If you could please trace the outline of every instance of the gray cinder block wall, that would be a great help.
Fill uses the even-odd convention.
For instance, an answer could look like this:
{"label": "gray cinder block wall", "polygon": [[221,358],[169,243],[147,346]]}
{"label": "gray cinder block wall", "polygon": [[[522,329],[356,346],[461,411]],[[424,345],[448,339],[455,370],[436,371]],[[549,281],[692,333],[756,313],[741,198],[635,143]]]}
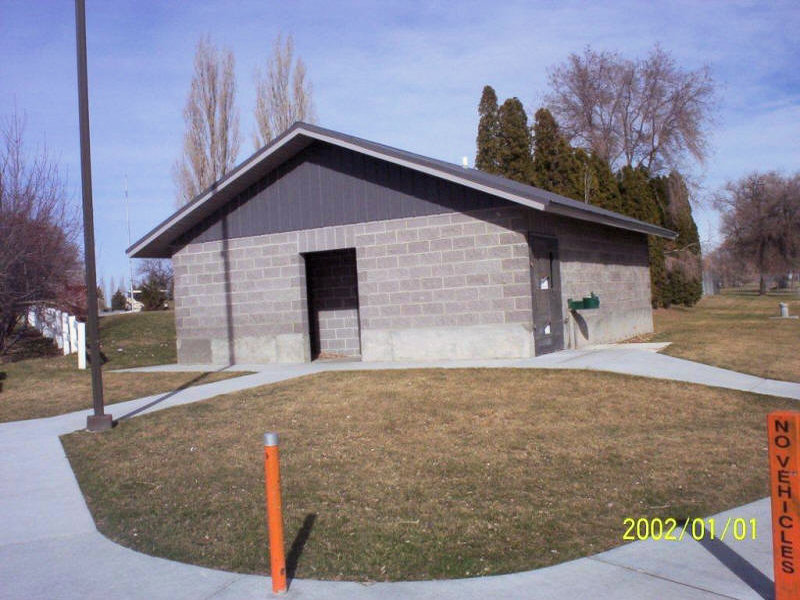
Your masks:
{"label": "gray cinder block wall", "polygon": [[[579,348],[588,345],[617,342],[653,331],[649,261],[647,238],[645,234],[602,226],[593,223],[549,215],[544,220],[531,213],[529,223],[530,231],[558,237],[559,249],[563,314],[569,320],[565,324],[565,347]],[[600,308],[570,312],[567,308],[567,299],[581,299],[593,292],[600,298]]]}
{"label": "gray cinder block wall", "polygon": [[301,253],[356,248],[361,352],[363,360],[527,357],[533,354],[528,231],[556,235],[559,240],[564,317],[567,297],[581,297],[594,290],[601,298],[601,310],[578,315],[573,337],[568,323],[565,339],[579,345],[619,340],[652,330],[646,239],[644,235],[513,207],[336,226],[187,245],[174,254],[176,317],[180,363],[290,362],[310,360],[305,263]]}

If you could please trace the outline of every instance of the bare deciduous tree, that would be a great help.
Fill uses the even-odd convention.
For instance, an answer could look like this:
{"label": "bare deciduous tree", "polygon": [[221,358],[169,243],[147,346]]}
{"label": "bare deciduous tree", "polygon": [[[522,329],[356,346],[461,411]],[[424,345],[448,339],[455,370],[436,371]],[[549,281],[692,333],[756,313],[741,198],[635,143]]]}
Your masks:
{"label": "bare deciduous tree", "polygon": [[729,252],[743,264],[752,265],[759,274],[759,294],[766,294],[766,280],[769,275],[795,270],[800,260],[800,173],[787,179],[774,171],[765,174],[753,173],[735,182],[729,182],[715,201],[722,212],[722,232],[725,237],[724,244]]}
{"label": "bare deciduous tree", "polygon": [[29,309],[52,305],[64,307],[72,301],[81,284],[82,272],[76,242],[79,224],[70,208],[59,168],[44,149],[32,157],[26,150],[24,142],[24,121],[14,113],[0,125],[0,355],[13,344],[12,335],[16,326],[22,322]]}
{"label": "bare deciduous tree", "polygon": [[730,243],[724,242],[704,257],[704,269],[711,272],[714,283],[717,288],[742,286],[759,275],[755,272],[752,264],[744,262],[738,258],[731,247]]}
{"label": "bare deciduous tree", "polygon": [[587,46],[582,55],[571,54],[566,62],[553,68],[549,74],[551,90],[546,98],[550,109],[573,143],[594,152],[615,167],[645,167],[652,173],[680,167],[687,154],[702,162],[707,155],[707,127],[711,123],[715,107],[714,83],[707,67],[688,72],[678,67],[669,53],[656,45],[645,59],[634,61],[628,60],[613,52],[597,52]]}
{"label": "bare deciduous tree", "polygon": [[284,43],[281,34],[274,41],[272,53],[268,62],[265,76],[260,69],[256,71],[255,78],[257,96],[255,114],[258,131],[253,136],[256,149],[267,143],[284,131],[297,121],[316,122],[312,97],[312,85],[306,78],[307,73],[305,64],[299,56],[295,61],[293,37],[289,35]]}
{"label": "bare deciduous tree", "polygon": [[227,173],[235,164],[240,145],[239,114],[235,104],[236,89],[234,68],[235,58],[230,50],[219,51],[213,44],[209,36],[205,36],[198,42],[194,62],[194,72],[191,87],[183,113],[186,129],[184,136],[183,157],[174,165],[174,176],[177,188],[177,205],[185,204]]}

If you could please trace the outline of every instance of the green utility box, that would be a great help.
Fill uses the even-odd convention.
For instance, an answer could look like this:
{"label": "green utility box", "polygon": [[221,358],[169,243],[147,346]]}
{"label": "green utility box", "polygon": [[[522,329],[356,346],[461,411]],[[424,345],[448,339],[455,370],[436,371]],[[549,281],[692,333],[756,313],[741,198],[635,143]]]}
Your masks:
{"label": "green utility box", "polygon": [[582,310],[584,307],[584,300],[576,300],[568,299],[568,306],[569,310],[573,311],[576,310]]}
{"label": "green utility box", "polygon": [[592,292],[589,297],[583,297],[583,309],[595,309],[599,308],[600,304],[599,297]]}
{"label": "green utility box", "polygon": [[576,300],[568,299],[568,308],[570,311],[591,309],[597,309],[600,305],[599,297],[592,292],[590,295],[580,300]]}

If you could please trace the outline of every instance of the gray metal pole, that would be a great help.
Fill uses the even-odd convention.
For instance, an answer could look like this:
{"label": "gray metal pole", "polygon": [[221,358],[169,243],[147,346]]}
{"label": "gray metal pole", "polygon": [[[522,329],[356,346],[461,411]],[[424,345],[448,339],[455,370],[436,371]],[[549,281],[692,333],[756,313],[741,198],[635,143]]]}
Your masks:
{"label": "gray metal pole", "polygon": [[94,414],[87,417],[87,428],[91,431],[100,431],[108,429],[112,426],[112,416],[104,413],[101,362],[99,342],[98,311],[96,289],[96,275],[91,176],[89,115],[88,104],[87,61],[86,41],[85,8],[84,0],[75,0],[76,20],[77,60],[82,189],[85,268],[87,292],[87,335],[90,351],[93,402]]}

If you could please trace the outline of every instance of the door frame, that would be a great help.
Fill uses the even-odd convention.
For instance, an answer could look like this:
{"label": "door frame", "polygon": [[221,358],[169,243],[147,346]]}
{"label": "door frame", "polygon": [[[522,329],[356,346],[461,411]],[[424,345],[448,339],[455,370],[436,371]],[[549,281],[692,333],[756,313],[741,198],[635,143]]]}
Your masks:
{"label": "door frame", "polygon": [[[565,349],[565,333],[561,287],[559,241],[556,236],[532,232],[528,232],[529,262],[531,285],[532,317],[533,329],[534,355],[538,356],[544,354],[559,351]],[[537,306],[537,298],[541,298],[543,291],[540,287],[535,270],[535,262],[537,258],[534,248],[534,240],[540,240],[552,246],[550,260],[549,307],[549,314],[550,334],[537,333],[537,328],[543,325],[536,320]],[[552,346],[543,346],[542,335],[552,335]]]}
{"label": "door frame", "polygon": [[354,294],[356,317],[356,330],[358,341],[358,352],[357,357],[361,356],[362,347],[361,330],[361,317],[357,251],[355,247],[347,247],[316,251],[311,251],[300,253],[303,260],[305,275],[306,301],[305,311],[308,322],[308,345],[310,352],[309,356],[311,361],[317,360],[322,352],[321,334],[319,320],[319,308],[314,292],[314,285],[312,271],[309,267],[316,260],[325,255],[330,255],[339,253],[347,255],[349,261],[352,256],[352,263],[354,287]]}

